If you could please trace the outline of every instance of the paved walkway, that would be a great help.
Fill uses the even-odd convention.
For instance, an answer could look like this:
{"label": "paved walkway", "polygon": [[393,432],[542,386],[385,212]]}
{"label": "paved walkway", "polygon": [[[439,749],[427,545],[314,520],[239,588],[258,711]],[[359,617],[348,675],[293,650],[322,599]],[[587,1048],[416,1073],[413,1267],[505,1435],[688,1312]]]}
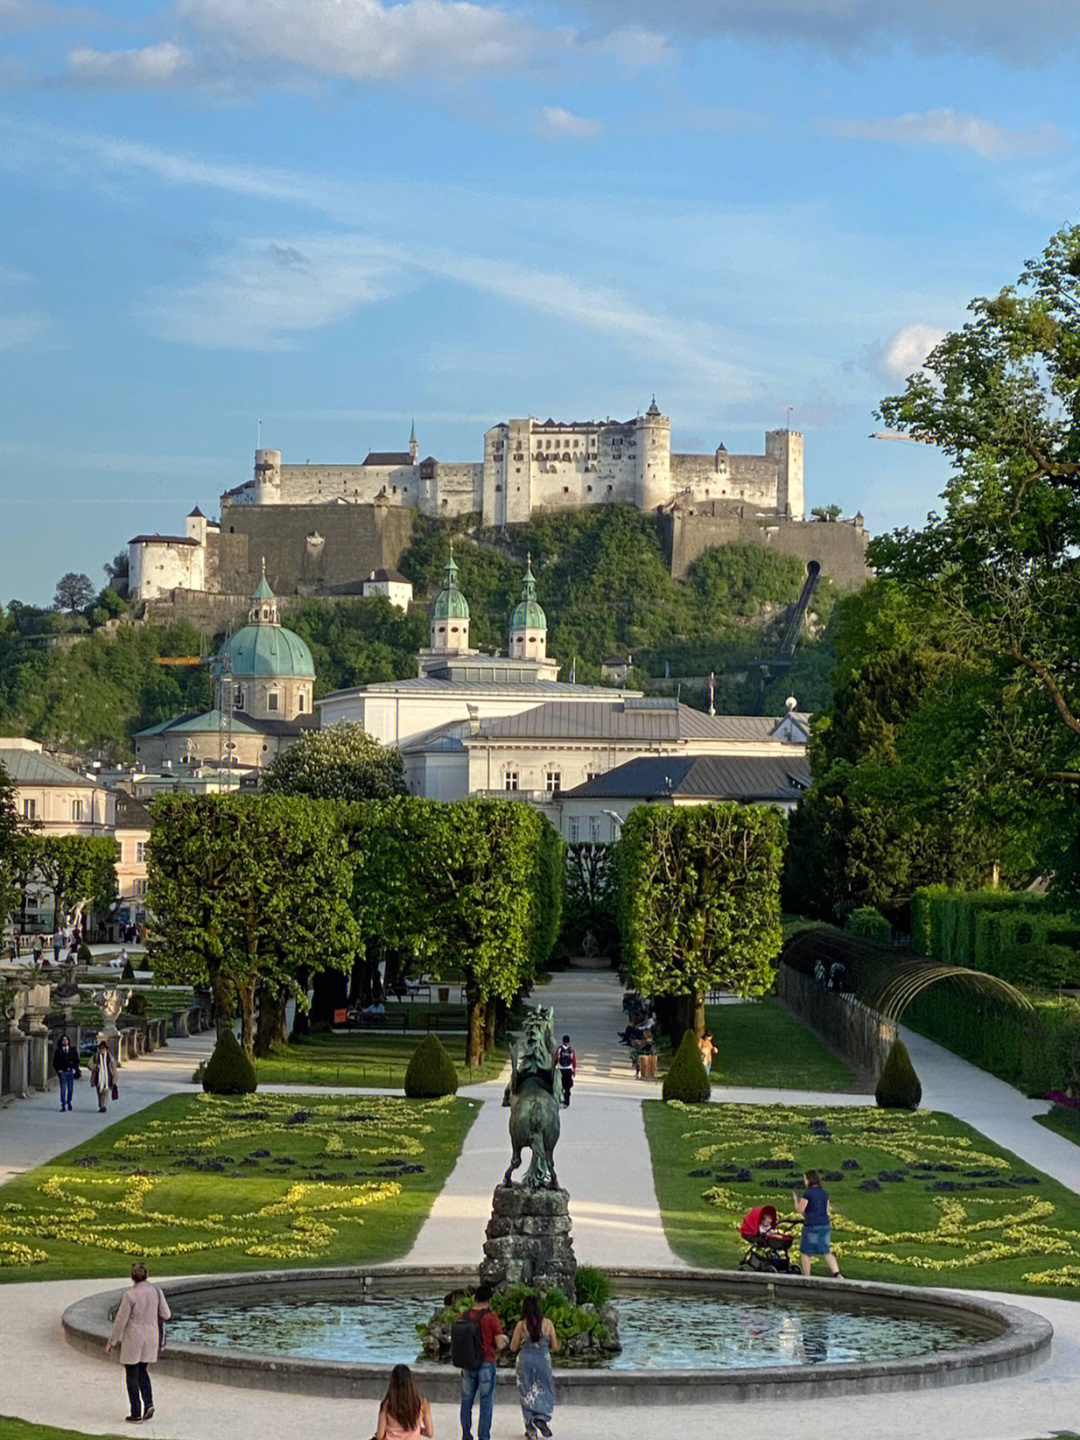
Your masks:
{"label": "paved walkway", "polygon": [[[1077,1426],[1080,1419],[1080,1302],[1039,1300],[1029,1306],[1050,1318],[1057,1331],[1052,1361],[1026,1378],[908,1395],[740,1405],[737,1417],[726,1406],[689,1407],[676,1425],[666,1406],[568,1408],[556,1413],[556,1434],[582,1440],[608,1440],[615,1431],[725,1437],[736,1423],[742,1440],[773,1440],[778,1429],[815,1430],[835,1440],[904,1440],[919,1429],[952,1440],[1027,1440]],[[613,976],[585,972],[558,977],[541,999],[555,1006],[557,1032],[570,1031],[579,1057],[579,1075],[556,1157],[561,1181],[570,1190],[577,1257],[586,1264],[675,1264],[659,1226],[639,1102],[656,1089],[632,1079],[626,1050],[615,1042],[621,996]],[[65,1345],[58,1317],[68,1303],[102,1288],[100,1280],[0,1286],[0,1332],[19,1336],[0,1369],[0,1411],[95,1433],[116,1433],[124,1410],[119,1372],[77,1354]],[[162,1377],[158,1385],[159,1416],[143,1430],[164,1440],[228,1440],[245,1431],[285,1440],[317,1432],[366,1434],[374,1425],[374,1405],[245,1391]],[[1031,1120],[1041,1107],[913,1035],[907,1037],[924,1086],[924,1103],[967,1119],[1026,1160],[1080,1190],[1079,1152]],[[457,1164],[418,1239],[410,1260],[476,1263],[492,1192],[507,1162],[506,1117],[498,1081],[462,1091],[484,1103]],[[53,1094],[0,1111],[0,1163],[15,1173],[92,1134],[102,1123],[94,1110],[61,1116]],[[176,1087],[208,1047],[208,1037],[198,1037],[125,1067],[119,1111],[123,1115]],[[717,1089],[716,1099],[865,1104],[868,1097]],[[522,1434],[517,1406],[499,1401],[492,1440],[509,1440]],[[439,1440],[451,1440],[458,1432],[454,1406],[434,1407]]]}

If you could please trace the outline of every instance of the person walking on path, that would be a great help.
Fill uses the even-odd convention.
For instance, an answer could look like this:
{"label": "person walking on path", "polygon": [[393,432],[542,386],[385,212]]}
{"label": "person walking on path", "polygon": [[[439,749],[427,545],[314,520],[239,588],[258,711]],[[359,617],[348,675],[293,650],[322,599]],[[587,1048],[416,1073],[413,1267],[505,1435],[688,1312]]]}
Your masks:
{"label": "person walking on path", "polygon": [[60,1111],[72,1111],[73,1088],[74,1082],[80,1072],[78,1055],[65,1032],[59,1039],[53,1058],[53,1068],[58,1077],[60,1094]]}
{"label": "person walking on path", "polygon": [[428,1400],[417,1391],[411,1370],[407,1365],[397,1364],[392,1369],[386,1394],[380,1405],[374,1440],[419,1440],[435,1435]]}
{"label": "person walking on path", "polygon": [[509,1343],[509,1350],[517,1355],[516,1373],[518,1390],[525,1427],[526,1440],[536,1440],[537,1435],[551,1437],[550,1421],[554,1411],[555,1395],[551,1357],[559,1348],[559,1341],[552,1322],[542,1315],[538,1299],[534,1296],[526,1296],[522,1305],[522,1315],[514,1330]]}
{"label": "person walking on path", "polygon": [[842,1278],[837,1259],[831,1248],[831,1231],[828,1194],[822,1186],[820,1176],[816,1170],[809,1170],[804,1173],[807,1189],[801,1197],[792,1191],[793,1202],[796,1210],[803,1218],[803,1227],[800,1245],[800,1263],[803,1276],[808,1278],[811,1274],[812,1258],[823,1255],[833,1278]]}
{"label": "person walking on path", "polygon": [[91,1069],[91,1083],[97,1095],[99,1112],[107,1112],[107,1103],[110,1096],[115,1100],[119,1098],[115,1064],[106,1042],[103,1038],[99,1043]]}
{"label": "person walking on path", "polygon": [[568,1107],[570,1103],[571,1090],[573,1085],[577,1066],[576,1054],[571,1044],[569,1035],[563,1035],[561,1045],[557,1048],[555,1058],[561,1081],[563,1096],[563,1105]]}
{"label": "person walking on path", "polygon": [[149,1284],[147,1268],[143,1263],[135,1263],[131,1270],[132,1287],[123,1295],[105,1350],[108,1355],[117,1344],[120,1348],[120,1361],[124,1368],[130,1411],[126,1421],[133,1423],[149,1420],[155,1412],[148,1367],[158,1359],[163,1324],[172,1315],[167,1302],[158,1288]]}
{"label": "person walking on path", "polygon": [[493,1413],[497,1355],[508,1344],[500,1320],[490,1307],[492,1286],[482,1284],[475,1291],[473,1304],[466,1316],[477,1323],[479,1334],[480,1363],[476,1367],[462,1368],[460,1419],[462,1440],[472,1440],[472,1412],[475,1399],[479,1394],[478,1440],[490,1440]]}

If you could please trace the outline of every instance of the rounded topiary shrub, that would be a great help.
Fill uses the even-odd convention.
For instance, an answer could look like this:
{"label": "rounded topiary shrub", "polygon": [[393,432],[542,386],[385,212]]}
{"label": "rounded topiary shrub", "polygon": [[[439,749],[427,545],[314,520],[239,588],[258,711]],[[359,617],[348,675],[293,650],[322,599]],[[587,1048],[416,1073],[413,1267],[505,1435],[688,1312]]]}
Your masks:
{"label": "rounded topiary shrub", "polygon": [[134,982],[135,978],[134,970],[130,958],[128,958],[123,967],[121,977],[122,981]]}
{"label": "rounded topiary shrub", "polygon": [[695,1033],[687,1029],[663,1081],[662,1096],[664,1101],[677,1100],[687,1103],[703,1103],[708,1101],[711,1091],[711,1083],[704,1066]]}
{"label": "rounded topiary shrub", "polygon": [[922,1095],[921,1085],[905,1045],[898,1038],[890,1051],[878,1081],[875,1093],[876,1104],[881,1108],[889,1108],[914,1110],[918,1108]]}
{"label": "rounded topiary shrub", "polygon": [[890,943],[892,938],[892,928],[889,921],[874,907],[867,906],[858,908],[848,913],[843,927],[853,934],[865,939],[884,944]]}
{"label": "rounded topiary shrub", "polygon": [[457,1070],[449,1054],[436,1034],[428,1034],[416,1048],[407,1068],[404,1084],[404,1094],[411,1098],[435,1098],[456,1093],[458,1086]]}
{"label": "rounded topiary shrub", "polygon": [[201,1078],[204,1091],[211,1094],[222,1095],[248,1094],[257,1089],[257,1072],[253,1062],[240,1045],[231,1029],[225,1029],[219,1037],[212,1055],[205,1067]]}

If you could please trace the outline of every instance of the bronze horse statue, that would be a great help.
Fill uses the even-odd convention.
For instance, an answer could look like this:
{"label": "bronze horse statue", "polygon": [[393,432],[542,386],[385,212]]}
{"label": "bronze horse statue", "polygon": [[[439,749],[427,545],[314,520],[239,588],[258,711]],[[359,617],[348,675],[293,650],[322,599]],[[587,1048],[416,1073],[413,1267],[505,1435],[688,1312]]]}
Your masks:
{"label": "bronze horse statue", "polygon": [[511,1107],[509,1126],[513,1157],[502,1182],[510,1186],[512,1174],[521,1163],[523,1149],[531,1149],[531,1162],[520,1184],[527,1189],[558,1189],[552,1154],[560,1134],[560,1114],[555,1092],[555,1053],[553,1012],[549,1009],[538,1008],[529,1012],[520,1037],[511,1050],[512,1072],[504,1103]]}

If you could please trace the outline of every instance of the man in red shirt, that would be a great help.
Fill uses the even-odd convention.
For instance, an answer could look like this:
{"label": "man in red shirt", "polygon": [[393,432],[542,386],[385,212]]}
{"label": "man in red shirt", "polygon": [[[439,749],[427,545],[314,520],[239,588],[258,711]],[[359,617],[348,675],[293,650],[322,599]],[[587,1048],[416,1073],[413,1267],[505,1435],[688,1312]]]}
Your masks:
{"label": "man in red shirt", "polygon": [[461,1370],[462,1392],[460,1412],[462,1440],[471,1440],[473,1403],[479,1392],[479,1417],[478,1440],[490,1440],[493,1412],[497,1354],[508,1344],[499,1317],[489,1308],[493,1288],[483,1283],[475,1290],[473,1306],[467,1314],[479,1323],[483,1360],[478,1370]]}

